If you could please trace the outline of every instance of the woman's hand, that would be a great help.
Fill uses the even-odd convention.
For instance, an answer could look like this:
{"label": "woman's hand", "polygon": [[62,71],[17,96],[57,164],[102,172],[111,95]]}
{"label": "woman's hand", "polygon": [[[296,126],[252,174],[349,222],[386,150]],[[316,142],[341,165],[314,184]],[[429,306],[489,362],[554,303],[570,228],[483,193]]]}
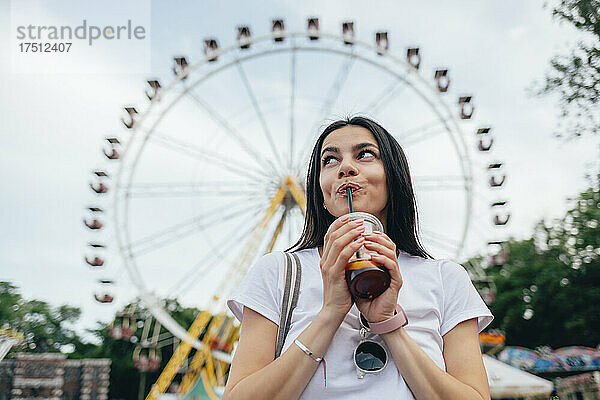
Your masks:
{"label": "woman's hand", "polygon": [[344,215],[333,222],[324,237],[324,244],[321,258],[320,267],[322,275],[324,295],[322,311],[327,313],[331,317],[341,322],[352,306],[353,301],[345,279],[345,269],[349,259],[364,243],[364,238],[361,236],[364,231],[363,220],[357,220],[349,221],[349,215]]}
{"label": "woman's hand", "polygon": [[386,268],[390,274],[391,280],[390,285],[385,292],[373,300],[363,299],[356,299],[357,308],[366,317],[367,321],[378,323],[394,316],[399,291],[402,286],[402,278],[399,271],[399,267],[397,262],[396,247],[395,243],[384,233],[378,232],[364,235],[365,239],[364,244],[367,250],[376,252],[378,254],[372,254],[372,260],[376,263]]}

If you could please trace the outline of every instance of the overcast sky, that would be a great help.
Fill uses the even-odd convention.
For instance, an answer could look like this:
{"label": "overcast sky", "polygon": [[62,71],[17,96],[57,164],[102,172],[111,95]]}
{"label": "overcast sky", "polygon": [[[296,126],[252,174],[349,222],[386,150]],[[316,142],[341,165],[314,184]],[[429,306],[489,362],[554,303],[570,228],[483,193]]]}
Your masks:
{"label": "overcast sky", "polygon": [[[40,298],[55,305],[66,303],[83,308],[81,327],[92,327],[97,319],[107,320],[117,307],[97,304],[92,298],[98,277],[83,264],[82,258],[88,237],[81,224],[85,209],[90,203],[90,172],[105,162],[100,152],[104,138],[119,130],[123,105],[144,103],[145,80],[150,77],[169,77],[172,56],[184,54],[197,61],[202,55],[202,38],[215,36],[223,47],[234,42],[236,25],[247,24],[257,33],[267,33],[271,18],[284,17],[289,30],[303,30],[306,17],[319,16],[324,31],[337,33],[342,20],[354,20],[359,38],[370,43],[376,30],[390,31],[390,51],[403,58],[406,47],[419,46],[429,69],[442,64],[450,69],[453,93],[473,93],[478,122],[490,125],[495,135],[494,154],[506,163],[508,177],[505,196],[510,200],[511,221],[505,233],[526,239],[537,220],[560,217],[565,211],[567,197],[573,196],[586,187],[584,175],[598,158],[598,139],[586,138],[571,142],[562,142],[552,137],[558,111],[553,98],[531,98],[525,89],[534,81],[542,79],[552,55],[565,52],[583,36],[569,27],[552,20],[550,9],[544,9],[542,1],[477,2],[473,1],[435,2],[348,1],[256,2],[210,1],[151,2],[150,12],[150,61],[147,73],[15,74],[11,70],[9,44],[10,2],[0,0],[0,126],[2,148],[0,158],[0,278],[19,286],[25,298]],[[119,302],[133,297],[136,293],[124,274],[120,274]],[[252,81],[277,86],[273,76],[251,76]]]}

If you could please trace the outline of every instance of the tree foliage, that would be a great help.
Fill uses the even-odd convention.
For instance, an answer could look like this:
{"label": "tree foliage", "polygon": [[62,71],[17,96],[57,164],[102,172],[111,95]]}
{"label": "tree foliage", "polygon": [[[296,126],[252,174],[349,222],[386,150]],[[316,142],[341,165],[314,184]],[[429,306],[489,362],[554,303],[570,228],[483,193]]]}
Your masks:
{"label": "tree foliage", "polygon": [[[16,286],[11,283],[0,281],[0,327],[13,328],[25,335],[26,343],[12,350],[7,357],[13,357],[15,352],[53,352],[66,351],[70,359],[95,358],[111,358],[111,367],[109,393],[110,399],[121,399],[134,400],[138,398],[138,391],[141,375],[134,365],[133,354],[136,345],[142,337],[143,325],[138,326],[133,340],[115,339],[108,334],[109,322],[98,322],[97,327],[88,331],[98,339],[98,343],[85,342],[73,328],[82,313],[78,308],[65,305],[54,307],[43,301],[23,299]],[[164,306],[178,323],[185,327],[190,326],[199,312],[199,309],[182,307],[175,299],[164,300]],[[148,392],[171,357],[179,341],[172,340],[170,344],[160,348],[161,364],[158,370],[146,373],[144,396]],[[137,299],[134,303],[128,304],[119,312],[134,308],[137,322],[143,321],[150,315],[148,311]],[[167,342],[169,335],[164,327],[160,327],[159,333]],[[113,323],[119,324],[118,317]],[[154,320],[150,323],[154,326]]]}
{"label": "tree foliage", "polygon": [[83,343],[73,328],[74,323],[79,319],[81,312],[79,308],[66,305],[54,307],[41,300],[27,300],[23,299],[16,286],[8,282],[0,282],[0,326],[13,328],[24,334],[26,341],[25,345],[18,347],[18,351],[31,352],[57,352],[66,347],[77,346]]}
{"label": "tree foliage", "polygon": [[[142,375],[136,368],[133,361],[133,352],[142,335],[143,327],[138,326],[133,340],[128,341],[112,338],[108,332],[109,323],[98,323],[98,327],[90,331],[100,340],[101,346],[82,347],[80,351],[76,352],[73,357],[111,358],[111,368],[109,398],[114,399],[121,399],[134,400],[138,398],[138,389]],[[189,327],[199,312],[199,309],[182,307],[175,299],[164,300],[164,308],[168,310],[170,314],[181,326]],[[160,349],[161,361],[160,367],[155,371],[146,373],[145,379],[144,398],[168,362],[178,344],[178,340],[170,343]],[[134,303],[126,305],[120,312],[130,309],[135,302],[136,317],[144,317],[149,315],[148,311],[137,299]],[[159,335],[170,336],[168,332],[164,327],[160,327]],[[118,324],[120,320],[113,321]],[[162,339],[168,341],[170,339]]]}
{"label": "tree foliage", "polygon": [[565,137],[569,138],[578,137],[585,133],[596,134],[600,133],[600,108],[597,103],[600,98],[600,0],[561,0],[552,13],[555,18],[573,25],[576,29],[589,34],[589,41],[579,41],[569,54],[554,56],[550,62],[550,72],[548,72],[542,85],[534,89],[538,95],[553,93],[559,94],[560,119],[556,134],[560,137]]}
{"label": "tree foliage", "polygon": [[499,270],[493,272],[498,295],[491,307],[495,320],[490,327],[505,330],[508,345],[518,345],[533,348],[542,345],[548,345],[554,348],[571,345],[581,345],[594,347],[600,343],[600,227],[600,203],[599,176],[597,181],[587,190],[571,201],[571,206],[565,216],[550,223],[542,221],[537,224],[533,238],[520,241],[510,240],[507,245],[510,251],[510,260]]}

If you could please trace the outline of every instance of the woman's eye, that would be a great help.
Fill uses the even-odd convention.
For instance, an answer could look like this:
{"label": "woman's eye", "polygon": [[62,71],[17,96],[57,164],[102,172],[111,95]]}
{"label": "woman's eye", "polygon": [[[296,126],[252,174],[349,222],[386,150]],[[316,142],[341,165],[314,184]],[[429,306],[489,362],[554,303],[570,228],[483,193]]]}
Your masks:
{"label": "woman's eye", "polygon": [[324,166],[330,164],[331,160],[332,161],[336,159],[332,156],[328,156],[324,158],[322,162]]}
{"label": "woman's eye", "polygon": [[365,156],[370,156],[375,157],[375,152],[371,150],[363,150],[359,153],[358,157],[359,159],[364,157]]}

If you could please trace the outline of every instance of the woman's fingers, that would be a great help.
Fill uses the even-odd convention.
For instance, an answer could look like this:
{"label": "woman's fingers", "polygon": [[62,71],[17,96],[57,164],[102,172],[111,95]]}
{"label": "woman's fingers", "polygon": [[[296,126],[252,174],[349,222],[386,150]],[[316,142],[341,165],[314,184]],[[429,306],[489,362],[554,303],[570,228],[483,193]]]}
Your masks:
{"label": "woman's fingers", "polygon": [[365,235],[366,238],[371,241],[376,242],[386,247],[393,251],[394,255],[396,252],[396,246],[395,244],[389,236],[384,233],[380,232],[375,232]]}
{"label": "woman's fingers", "polygon": [[384,233],[375,233],[371,234],[365,235],[365,247],[369,250],[374,251],[378,254],[372,254],[373,261],[377,262],[384,266],[390,273],[392,280],[399,282],[400,287],[402,284],[402,279],[397,261],[396,246],[394,242]]}
{"label": "woman's fingers", "polygon": [[346,244],[346,246],[340,251],[337,259],[333,266],[333,272],[338,273],[342,271],[347,267],[348,261],[352,256],[364,243],[365,239],[361,235],[355,240],[353,240]]}
{"label": "woman's fingers", "polygon": [[346,213],[346,215],[340,217],[335,220],[329,227],[324,237],[323,254],[325,254],[329,250],[329,246],[331,241],[331,237],[335,232],[341,228],[345,227],[349,221],[349,217]]}
{"label": "woman's fingers", "polygon": [[[336,227],[333,226],[340,220],[338,218],[331,226],[330,229],[325,236],[323,250],[323,259],[329,262],[335,262],[337,255],[343,246],[351,240],[346,240],[348,233],[357,228],[360,233],[364,232],[364,228],[362,222],[357,220],[342,222]],[[357,237],[354,233],[352,238]],[[334,258],[330,258],[331,255]]]}
{"label": "woman's fingers", "polygon": [[330,246],[330,250],[325,261],[326,267],[333,270],[337,273],[344,269],[351,255],[362,246],[364,239],[361,235],[364,231],[364,228],[361,224],[360,226],[356,226],[345,233],[333,241]]}
{"label": "woman's fingers", "polygon": [[380,254],[371,254],[372,260],[376,263],[386,268],[390,274],[392,282],[397,282],[398,290],[402,285],[402,279],[401,275],[399,271],[399,267],[396,261]]}
{"label": "woman's fingers", "polygon": [[327,243],[330,237],[334,232],[348,223],[349,219],[349,216],[350,215],[346,214],[336,219],[329,227],[324,237],[324,242]]}
{"label": "woman's fingers", "polygon": [[331,252],[337,256],[345,247],[357,237],[364,233],[365,227],[361,224],[355,224],[353,220],[345,227],[343,227],[347,229],[340,229],[335,234],[337,237],[333,239],[330,248]]}
{"label": "woman's fingers", "polygon": [[376,240],[373,235],[365,235],[365,247],[369,250],[374,251],[381,255],[383,255],[393,260],[396,258],[395,245],[393,249],[386,246],[375,240]]}

